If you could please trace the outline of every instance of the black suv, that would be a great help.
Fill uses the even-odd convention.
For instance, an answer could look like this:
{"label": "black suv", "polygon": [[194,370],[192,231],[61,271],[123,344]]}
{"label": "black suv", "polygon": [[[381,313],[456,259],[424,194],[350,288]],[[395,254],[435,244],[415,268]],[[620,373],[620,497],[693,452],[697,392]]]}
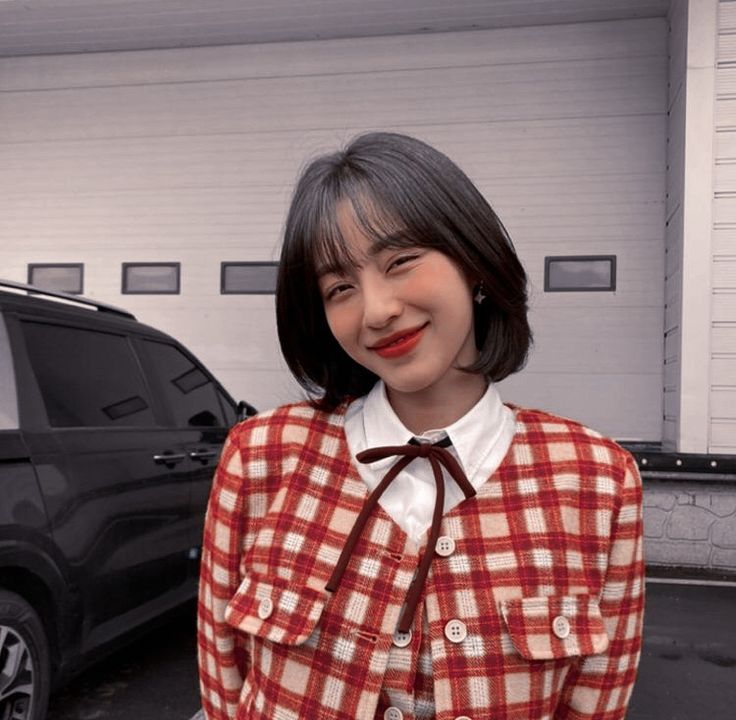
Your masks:
{"label": "black suv", "polygon": [[47,292],[12,282],[0,281],[0,718],[43,720],[51,687],[107,651],[119,638],[195,596],[203,519],[214,467],[230,425],[253,409],[243,402],[240,408],[196,358],[171,337],[142,324],[126,311],[79,297]]}

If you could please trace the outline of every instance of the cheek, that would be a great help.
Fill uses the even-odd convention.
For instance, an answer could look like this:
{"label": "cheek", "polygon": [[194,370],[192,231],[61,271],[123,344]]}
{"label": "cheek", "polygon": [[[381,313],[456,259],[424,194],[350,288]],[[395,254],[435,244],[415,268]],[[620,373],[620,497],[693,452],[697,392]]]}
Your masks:
{"label": "cheek", "polygon": [[354,331],[355,321],[354,317],[355,313],[350,310],[349,303],[342,303],[325,307],[325,316],[330,330],[338,343],[346,349],[346,344],[350,344],[350,338]]}

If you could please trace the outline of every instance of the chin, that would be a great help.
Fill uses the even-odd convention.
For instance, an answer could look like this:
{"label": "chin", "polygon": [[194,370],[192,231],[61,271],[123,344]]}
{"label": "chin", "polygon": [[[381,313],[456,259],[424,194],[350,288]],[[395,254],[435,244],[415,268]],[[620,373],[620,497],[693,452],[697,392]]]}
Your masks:
{"label": "chin", "polygon": [[382,378],[388,390],[404,394],[411,394],[420,393],[429,390],[438,382],[438,378],[427,378],[417,377],[415,373],[411,378],[402,379],[394,378]]}

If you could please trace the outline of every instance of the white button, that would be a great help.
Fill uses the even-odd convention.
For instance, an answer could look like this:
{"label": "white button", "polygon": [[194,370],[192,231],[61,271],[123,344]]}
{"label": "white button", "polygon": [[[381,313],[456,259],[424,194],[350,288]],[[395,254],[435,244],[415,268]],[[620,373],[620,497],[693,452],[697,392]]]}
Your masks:
{"label": "white button", "polygon": [[263,620],[264,620],[271,616],[274,608],[272,600],[269,598],[265,598],[260,601],[257,611],[258,617]]}
{"label": "white button", "polygon": [[392,706],[387,709],[384,713],[384,720],[403,720],[403,715],[402,711],[398,708]]}
{"label": "white button", "polygon": [[456,720],[470,720],[472,719],[468,716],[459,716],[454,719]]}
{"label": "white button", "polygon": [[564,639],[568,637],[570,633],[570,624],[567,618],[563,616],[558,616],[554,618],[552,625],[553,633],[560,639]]}
{"label": "white button", "polygon": [[467,630],[466,625],[461,621],[456,619],[448,622],[445,627],[445,635],[447,639],[454,643],[460,643],[467,637]]}
{"label": "white button", "polygon": [[438,538],[435,549],[437,554],[444,557],[450,556],[456,549],[455,541],[450,536],[442,536]]}
{"label": "white button", "polygon": [[393,644],[396,646],[401,648],[406,647],[411,643],[412,639],[412,631],[410,630],[407,632],[401,632],[397,630],[393,636]]}

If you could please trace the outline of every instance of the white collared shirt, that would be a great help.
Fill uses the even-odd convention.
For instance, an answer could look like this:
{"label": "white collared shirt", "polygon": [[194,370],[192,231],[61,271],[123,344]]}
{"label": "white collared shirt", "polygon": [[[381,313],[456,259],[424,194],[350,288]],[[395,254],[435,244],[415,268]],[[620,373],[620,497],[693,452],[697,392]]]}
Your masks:
{"label": "white collared shirt", "polygon": [[[436,442],[448,436],[453,444],[447,449],[457,458],[470,482],[476,490],[487,481],[500,465],[510,446],[515,432],[514,412],[503,404],[494,385],[490,384],[479,401],[462,417],[447,427],[427,431],[415,437],[421,441]],[[380,505],[411,539],[418,543],[430,526],[436,497],[436,487],[430,464],[426,459],[416,458],[400,473],[385,491],[379,501]],[[345,428],[347,442],[353,457],[364,449],[380,446],[406,444],[414,435],[401,422],[388,401],[384,383],[379,380],[367,395],[352,402],[346,411]],[[356,462],[360,476],[371,491],[376,487],[388,469],[398,460],[395,456],[369,464]],[[464,498],[463,492],[443,467],[446,488],[443,515],[460,503]]]}

